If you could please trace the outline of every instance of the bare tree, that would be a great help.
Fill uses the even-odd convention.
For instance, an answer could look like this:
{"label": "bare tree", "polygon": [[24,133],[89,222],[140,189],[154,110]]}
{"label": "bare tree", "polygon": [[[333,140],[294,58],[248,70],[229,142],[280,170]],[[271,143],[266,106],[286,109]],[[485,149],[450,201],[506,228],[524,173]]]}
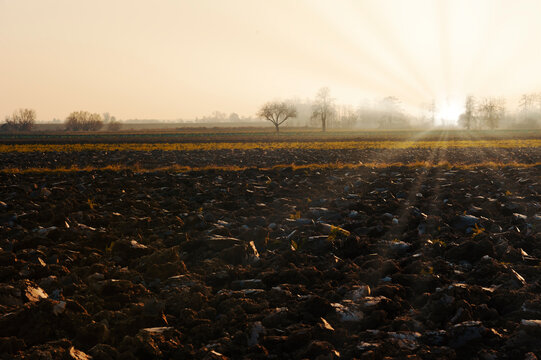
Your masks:
{"label": "bare tree", "polygon": [[476,99],[471,95],[467,95],[465,103],[465,109],[464,113],[460,115],[459,122],[462,126],[469,130],[474,127],[476,127],[476,118],[475,114],[476,110]]}
{"label": "bare tree", "polygon": [[111,116],[108,112],[106,112],[102,114],[103,123],[106,127],[108,131],[119,131],[122,125],[119,121],[118,122],[115,116]]}
{"label": "bare tree", "polygon": [[321,121],[322,131],[326,131],[327,122],[334,113],[335,112],[334,105],[334,99],[330,97],[330,91],[328,87],[323,87],[318,91],[312,113],[311,119],[317,119]]}
{"label": "bare tree", "polygon": [[390,96],[383,98],[380,104],[381,112],[382,110],[380,128],[389,128],[393,126],[393,124],[403,117],[400,105],[400,100],[393,96]]}
{"label": "bare tree", "polygon": [[107,130],[110,131],[119,131],[122,126],[122,125],[119,120],[118,122],[114,116],[112,116],[107,124]]}
{"label": "bare tree", "polygon": [[229,115],[228,121],[229,119],[229,122],[231,122],[235,123],[241,121],[240,117],[237,113],[233,112]]}
{"label": "bare tree", "polygon": [[505,104],[503,99],[491,98],[486,98],[479,104],[479,116],[481,123],[491,129],[497,128],[501,119],[502,119],[505,112]]}
{"label": "bare tree", "polygon": [[343,106],[340,114],[340,118],[341,126],[347,128],[354,128],[357,124],[359,117],[359,112],[354,110],[349,106]]}
{"label": "bare tree", "polygon": [[297,112],[296,108],[292,105],[285,102],[275,102],[269,102],[263,105],[257,114],[260,117],[273,123],[276,129],[276,133],[280,132],[278,127],[290,118],[294,118],[297,116]]}
{"label": "bare tree", "polygon": [[523,94],[519,102],[519,106],[521,113],[526,114],[532,111],[534,108],[536,100],[536,94]]}
{"label": "bare tree", "polygon": [[103,126],[103,122],[102,118],[99,114],[95,113],[90,113],[86,111],[77,111],[73,112],[66,118],[65,123],[66,130],[71,131],[95,131],[100,130]]}
{"label": "bare tree", "polygon": [[10,131],[30,131],[34,127],[36,119],[36,114],[35,110],[31,109],[19,109],[15,111],[11,116],[7,116],[5,120],[6,122],[2,127],[2,129]]}
{"label": "bare tree", "polygon": [[539,119],[541,119],[541,93],[528,93],[522,95],[519,101],[519,109],[518,116],[519,122],[517,125],[529,127],[533,128],[538,126],[539,122]]}
{"label": "bare tree", "polygon": [[436,103],[434,99],[428,104],[427,109],[430,115],[431,126],[434,127],[435,125],[435,118],[437,110]]}

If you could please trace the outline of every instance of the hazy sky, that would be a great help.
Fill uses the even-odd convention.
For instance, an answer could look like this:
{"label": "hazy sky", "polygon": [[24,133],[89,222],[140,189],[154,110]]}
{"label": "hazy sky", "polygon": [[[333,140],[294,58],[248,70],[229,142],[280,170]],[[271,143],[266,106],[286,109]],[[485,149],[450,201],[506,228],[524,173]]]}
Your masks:
{"label": "hazy sky", "polygon": [[179,119],[205,115],[215,110],[252,116],[263,102],[276,98],[313,97],[320,87],[328,86],[339,103],[360,104],[363,100],[392,95],[399,97],[406,106],[417,106],[436,98],[441,107],[458,108],[467,93],[515,97],[524,92],[541,90],[541,0],[438,1],[384,0],[365,1],[195,0],[146,1],[138,0],[0,0],[0,118],[20,107],[31,107],[37,111],[39,120],[62,119],[75,110],[110,113],[122,119],[133,118]]}

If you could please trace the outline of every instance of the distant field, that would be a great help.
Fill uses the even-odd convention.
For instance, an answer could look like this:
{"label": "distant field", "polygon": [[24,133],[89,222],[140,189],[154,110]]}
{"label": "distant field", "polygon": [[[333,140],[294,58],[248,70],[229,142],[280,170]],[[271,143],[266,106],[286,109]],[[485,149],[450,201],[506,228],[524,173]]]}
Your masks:
{"label": "distant field", "polygon": [[[259,339],[270,349],[305,338],[305,334],[328,337],[335,331],[344,359],[357,357],[360,339],[383,345],[377,357],[406,358],[410,354],[393,333],[435,358],[468,358],[488,334],[485,349],[494,350],[498,334],[508,334],[511,346],[524,336],[525,306],[539,309],[539,294],[541,255],[541,133],[537,131],[346,131],[287,130],[277,134],[255,128],[158,132],[3,134],[0,143],[0,266],[0,338],[33,344],[35,331],[21,332],[21,324],[37,318],[36,328],[45,329],[50,322],[65,332],[78,327],[84,335],[108,329],[101,320],[107,318],[111,345],[126,346],[130,337],[155,344],[159,336],[143,339],[141,331],[167,331],[159,337],[173,343],[170,332],[177,328],[185,344],[216,344],[227,331],[245,342],[253,323],[267,327]],[[440,356],[439,349],[452,347],[431,343],[435,333],[449,343],[474,333],[472,347]],[[63,303],[52,298],[22,304],[16,293],[60,294]],[[49,332],[44,341],[54,340],[57,333]],[[536,331],[530,344],[540,343]],[[512,347],[501,345],[505,354]],[[196,358],[190,354],[177,358]]]}
{"label": "distant field", "polygon": [[78,132],[49,131],[26,133],[0,133],[0,143],[7,144],[24,143],[44,143],[53,144],[76,143],[144,143],[223,142],[292,142],[315,141],[380,141],[384,140],[391,141],[418,140],[434,141],[449,140],[485,140],[498,139],[502,140],[535,139],[541,138],[541,130],[505,130],[483,131],[443,130],[434,130],[428,131],[421,129],[395,130],[348,130],[344,129],[322,132],[318,129],[308,128],[286,128],[277,135],[271,128],[187,128],[179,130],[120,131],[116,132],[94,132],[90,133]]}
{"label": "distant field", "polygon": [[472,147],[485,148],[522,148],[541,147],[541,139],[501,140],[449,140],[433,141],[405,139],[401,141],[319,141],[285,142],[232,142],[168,143],[124,143],[120,144],[100,143],[70,144],[0,144],[0,152],[69,152],[92,151],[165,151],[193,151],[200,150],[204,151],[219,150],[251,150],[255,149],[268,150],[292,149],[327,150],[352,149],[383,149],[434,148],[468,148]]}
{"label": "distant field", "polygon": [[102,171],[170,171],[177,172],[215,170],[220,171],[234,171],[250,169],[274,169],[278,167],[291,167],[297,169],[336,169],[366,167],[374,168],[404,166],[423,167],[458,167],[462,168],[481,167],[530,167],[540,165],[541,133],[537,131],[439,131],[364,131],[350,132],[330,131],[325,133],[313,130],[286,131],[276,134],[252,128],[214,130],[216,129],[164,132],[72,133],[3,134],[0,138],[0,160],[2,172],[11,173],[25,172]]}

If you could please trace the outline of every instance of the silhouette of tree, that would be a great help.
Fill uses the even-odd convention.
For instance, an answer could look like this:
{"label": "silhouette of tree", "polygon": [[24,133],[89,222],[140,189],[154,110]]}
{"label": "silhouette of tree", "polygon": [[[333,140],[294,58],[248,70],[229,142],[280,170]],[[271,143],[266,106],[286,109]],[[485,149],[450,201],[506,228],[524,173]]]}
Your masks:
{"label": "silhouette of tree", "polygon": [[279,126],[283,123],[290,118],[294,118],[297,116],[297,112],[296,108],[292,105],[285,102],[268,102],[261,107],[257,114],[258,116],[267,120],[274,124],[277,134],[279,131]]}
{"label": "silhouette of tree", "polygon": [[503,99],[491,98],[486,98],[479,104],[479,118],[482,124],[490,129],[494,129],[498,127],[500,119],[501,120],[505,112],[505,105]]}
{"label": "silhouette of tree", "polygon": [[36,119],[36,114],[35,110],[31,109],[19,109],[14,111],[12,115],[5,118],[5,123],[2,127],[3,130],[12,131],[30,131],[34,127]]}
{"label": "silhouette of tree", "polygon": [[471,95],[467,95],[465,103],[465,109],[464,113],[460,115],[459,120],[459,124],[468,130],[472,128],[477,127],[476,120],[477,122],[476,113],[476,99]]}
{"label": "silhouette of tree", "polygon": [[400,100],[393,96],[389,96],[384,98],[381,102],[381,106],[382,114],[380,126],[382,128],[389,128],[394,124],[392,123],[402,117],[400,106]]}
{"label": "silhouette of tree", "polygon": [[435,100],[433,99],[428,105],[427,109],[430,115],[431,126],[435,126],[435,120],[437,109]]}
{"label": "silhouette of tree", "polygon": [[321,121],[322,131],[326,131],[327,123],[330,118],[335,112],[334,105],[334,99],[330,97],[330,91],[328,87],[323,87],[318,91],[312,113],[311,119],[317,119]]}
{"label": "silhouette of tree", "polygon": [[102,118],[99,114],[95,113],[93,114],[89,112],[85,111],[77,111],[72,113],[65,119],[65,126],[66,130],[71,131],[95,131],[100,130],[103,126],[103,122]]}

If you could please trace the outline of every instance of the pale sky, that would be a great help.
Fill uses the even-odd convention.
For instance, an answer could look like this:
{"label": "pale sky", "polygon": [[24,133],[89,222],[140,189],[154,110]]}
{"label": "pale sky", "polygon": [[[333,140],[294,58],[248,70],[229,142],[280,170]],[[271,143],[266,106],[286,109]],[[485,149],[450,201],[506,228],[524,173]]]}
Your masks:
{"label": "pale sky", "polygon": [[460,107],[466,95],[518,97],[522,92],[541,92],[541,0],[486,1],[338,0],[330,1],[302,0],[163,0],[159,1],[127,0],[0,0],[0,119],[21,107],[35,108],[39,120],[63,119],[72,111],[108,112],[120,119],[136,118],[185,119],[206,115],[216,110],[251,115],[267,100],[313,97],[319,88],[327,85],[338,102],[359,105],[362,101],[391,95],[400,98],[406,107],[416,107],[435,98],[440,106]]}

